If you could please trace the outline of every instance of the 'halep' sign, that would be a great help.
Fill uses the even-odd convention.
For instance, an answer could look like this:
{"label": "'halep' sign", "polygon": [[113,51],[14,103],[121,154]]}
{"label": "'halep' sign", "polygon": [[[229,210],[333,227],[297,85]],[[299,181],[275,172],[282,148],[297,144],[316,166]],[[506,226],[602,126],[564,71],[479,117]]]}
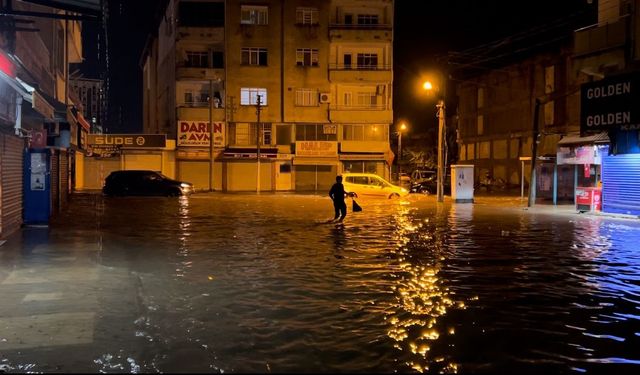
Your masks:
{"label": "'halep' sign", "polygon": [[[178,121],[177,138],[177,146],[210,147],[211,127],[210,129],[208,121],[193,121],[183,120]],[[218,148],[225,148],[224,129],[224,122],[213,122],[213,147]]]}

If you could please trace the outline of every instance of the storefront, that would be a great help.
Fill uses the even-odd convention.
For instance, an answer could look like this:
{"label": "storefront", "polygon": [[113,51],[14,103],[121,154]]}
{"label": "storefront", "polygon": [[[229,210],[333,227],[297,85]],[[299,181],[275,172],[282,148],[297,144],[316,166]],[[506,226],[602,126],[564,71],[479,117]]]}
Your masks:
{"label": "storefront", "polygon": [[[225,122],[214,122],[212,127],[208,121],[188,120],[179,120],[177,126],[176,175],[179,180],[191,182],[196,191],[222,190],[223,182],[221,181],[223,167],[220,160],[225,143]],[[213,138],[213,145],[210,143]]]}
{"label": "storefront", "polygon": [[558,181],[558,189],[571,198],[571,203],[575,204],[578,210],[583,211],[601,210],[600,206],[602,171],[602,157],[606,152],[609,139],[605,132],[582,137],[578,134],[571,134],[564,137],[558,142],[557,157],[558,168],[570,168],[565,172],[563,181]]}
{"label": "storefront", "polygon": [[[276,171],[278,152],[277,148],[271,147],[263,147],[260,151],[260,166],[257,165],[257,153],[255,148],[230,148],[224,151],[222,156],[223,166],[222,174],[223,178],[222,190],[227,191],[261,191],[274,191],[276,187]],[[259,170],[260,176],[259,183],[257,176]]]}
{"label": "storefront", "polygon": [[331,141],[296,141],[295,146],[295,156],[293,160],[295,187],[295,191],[328,191],[335,182],[335,178],[338,173],[339,164],[337,142]]}

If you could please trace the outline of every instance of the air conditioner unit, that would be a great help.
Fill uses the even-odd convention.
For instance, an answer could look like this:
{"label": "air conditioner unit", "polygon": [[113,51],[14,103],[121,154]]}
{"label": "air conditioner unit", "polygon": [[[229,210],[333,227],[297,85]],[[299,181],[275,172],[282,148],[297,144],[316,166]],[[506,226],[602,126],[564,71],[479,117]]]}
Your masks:
{"label": "air conditioner unit", "polygon": [[330,93],[320,93],[319,96],[319,102],[322,103],[330,103]]}

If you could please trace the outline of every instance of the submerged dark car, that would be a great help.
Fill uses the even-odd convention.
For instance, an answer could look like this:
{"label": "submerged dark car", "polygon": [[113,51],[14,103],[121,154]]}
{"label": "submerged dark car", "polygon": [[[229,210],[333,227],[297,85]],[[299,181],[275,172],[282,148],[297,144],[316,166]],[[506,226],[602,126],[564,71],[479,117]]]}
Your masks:
{"label": "submerged dark car", "polygon": [[115,196],[139,195],[146,196],[179,196],[193,194],[193,185],[190,183],[171,179],[158,172],[150,170],[126,170],[124,171],[113,171],[105,180],[103,191],[104,195]]}
{"label": "submerged dark car", "polygon": [[[433,175],[428,178],[423,180],[419,182],[415,182],[411,184],[410,191],[412,193],[433,194],[437,194],[437,176]],[[451,179],[450,175],[447,175],[444,180],[443,185],[443,194],[451,194],[451,184],[450,186]]]}

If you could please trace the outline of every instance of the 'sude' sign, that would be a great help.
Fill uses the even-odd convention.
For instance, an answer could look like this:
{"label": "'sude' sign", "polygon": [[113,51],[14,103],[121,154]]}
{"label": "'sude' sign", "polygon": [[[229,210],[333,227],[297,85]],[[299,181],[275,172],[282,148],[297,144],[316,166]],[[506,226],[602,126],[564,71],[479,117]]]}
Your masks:
{"label": "'sude' sign", "polygon": [[582,133],[595,133],[609,130],[614,128],[623,129],[637,129],[640,125],[640,111],[634,103],[638,103],[640,96],[640,77],[632,74],[626,74],[607,78],[597,81],[583,84],[581,88],[581,116],[580,121]]}
{"label": "'sude' sign", "polygon": [[113,146],[125,148],[162,148],[166,147],[166,135],[154,134],[87,134],[87,141],[88,145],[95,148],[98,147],[109,147]]}
{"label": "'sude' sign", "polygon": [[[191,146],[210,147],[211,129],[208,121],[186,121],[178,121],[178,146]],[[223,147],[225,146],[224,133],[224,122],[213,122],[213,146],[217,148]]]}

